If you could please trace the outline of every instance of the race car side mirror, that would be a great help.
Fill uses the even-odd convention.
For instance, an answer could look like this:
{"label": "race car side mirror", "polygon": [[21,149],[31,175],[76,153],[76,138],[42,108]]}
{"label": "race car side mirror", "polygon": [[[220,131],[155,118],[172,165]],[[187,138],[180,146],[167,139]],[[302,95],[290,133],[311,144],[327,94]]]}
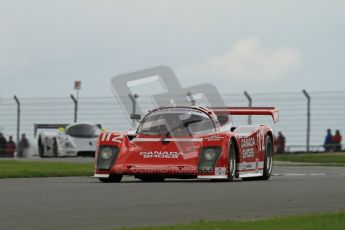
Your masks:
{"label": "race car side mirror", "polygon": [[141,119],[141,115],[139,114],[131,114],[130,117],[130,119],[135,120],[140,120]]}
{"label": "race car side mirror", "polygon": [[220,125],[222,125],[226,124],[229,120],[229,118],[227,114],[221,114],[217,115],[217,120],[219,121]]}

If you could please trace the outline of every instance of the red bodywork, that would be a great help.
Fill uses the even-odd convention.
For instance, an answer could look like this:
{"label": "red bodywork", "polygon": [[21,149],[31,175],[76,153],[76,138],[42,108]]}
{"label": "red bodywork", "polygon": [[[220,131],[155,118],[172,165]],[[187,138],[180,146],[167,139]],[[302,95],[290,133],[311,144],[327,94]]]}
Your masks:
{"label": "red bodywork", "polygon": [[[242,178],[262,176],[263,172],[265,157],[265,143],[268,136],[272,141],[272,149],[273,147],[273,131],[268,125],[245,126],[233,127],[223,131],[221,125],[216,116],[221,114],[242,115],[271,115],[275,123],[278,121],[278,110],[272,107],[247,108],[237,107],[212,108],[196,107],[163,107],[149,112],[149,114],[160,109],[171,108],[183,108],[194,109],[206,114],[215,124],[215,132],[199,135],[176,137],[163,137],[159,135],[151,135],[132,133],[103,132],[100,136],[97,145],[95,160],[95,177],[103,178],[113,174],[130,175],[140,176],[141,175],[158,175],[166,177],[183,178],[197,178],[224,179],[228,178],[229,154],[230,141],[234,144],[236,152],[236,177]],[[200,170],[201,153],[208,147],[219,149],[220,153],[211,170],[204,171]],[[116,148],[118,152],[109,169],[100,168],[99,161],[100,157],[100,150],[106,147],[111,147]]]}

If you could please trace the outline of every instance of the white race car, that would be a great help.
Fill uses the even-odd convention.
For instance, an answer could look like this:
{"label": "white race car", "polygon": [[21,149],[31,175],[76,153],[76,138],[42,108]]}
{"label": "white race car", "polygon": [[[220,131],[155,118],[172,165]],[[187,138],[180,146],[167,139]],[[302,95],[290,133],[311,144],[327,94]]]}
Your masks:
{"label": "white race car", "polygon": [[38,144],[39,156],[42,157],[53,156],[51,157],[70,156],[94,156],[96,148],[96,144],[98,137],[101,132],[101,126],[96,124],[82,123],[77,123],[68,125],[64,124],[35,124],[35,136],[38,129],[55,129],[55,131],[43,131],[39,133],[38,138]]}

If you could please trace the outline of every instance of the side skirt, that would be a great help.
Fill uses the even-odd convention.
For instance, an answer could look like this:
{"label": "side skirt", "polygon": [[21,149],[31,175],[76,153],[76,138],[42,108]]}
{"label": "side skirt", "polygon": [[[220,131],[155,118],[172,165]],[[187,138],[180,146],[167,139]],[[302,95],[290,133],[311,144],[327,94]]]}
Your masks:
{"label": "side skirt", "polygon": [[238,176],[239,178],[258,177],[263,176],[263,171],[264,161],[258,161],[256,162],[248,162],[238,163],[237,165],[238,171]]}
{"label": "side skirt", "polygon": [[263,171],[261,170],[258,172],[239,172],[239,178],[243,178],[254,177],[258,177],[263,176]]}
{"label": "side skirt", "polygon": [[226,179],[228,178],[227,175],[198,175],[197,178],[200,179]]}

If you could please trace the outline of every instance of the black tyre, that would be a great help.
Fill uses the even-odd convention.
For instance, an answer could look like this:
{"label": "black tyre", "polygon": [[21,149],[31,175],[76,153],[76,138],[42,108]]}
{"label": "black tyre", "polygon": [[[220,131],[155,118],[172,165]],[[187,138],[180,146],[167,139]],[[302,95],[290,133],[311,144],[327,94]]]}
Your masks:
{"label": "black tyre", "polygon": [[268,180],[270,177],[272,173],[273,163],[273,143],[271,137],[268,135],[267,134],[265,141],[265,150],[264,163],[263,176],[259,178],[261,178],[263,180]]}
{"label": "black tyre", "polygon": [[231,140],[229,147],[229,151],[228,166],[228,178],[231,182],[236,176],[236,163],[237,165],[236,156],[236,149],[234,144]]}
{"label": "black tyre", "polygon": [[163,182],[165,179],[165,177],[159,176],[136,176],[136,178],[137,178],[144,182]]}
{"label": "black tyre", "polygon": [[57,141],[58,140],[54,139],[53,148],[53,157],[58,157],[58,146]]}
{"label": "black tyre", "polygon": [[112,183],[121,182],[123,175],[119,174],[112,174],[107,178],[99,178],[100,181],[104,183]]}

